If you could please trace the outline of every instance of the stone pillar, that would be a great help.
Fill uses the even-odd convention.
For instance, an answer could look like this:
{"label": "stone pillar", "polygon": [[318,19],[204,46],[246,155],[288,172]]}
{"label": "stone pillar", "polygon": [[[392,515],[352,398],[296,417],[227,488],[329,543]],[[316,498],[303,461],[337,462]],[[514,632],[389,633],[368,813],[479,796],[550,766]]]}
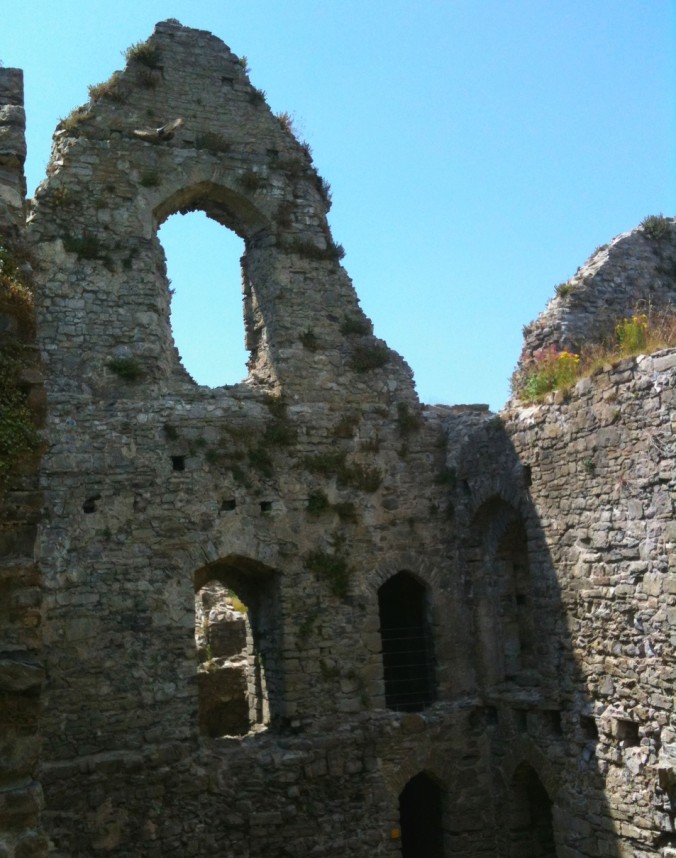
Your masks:
{"label": "stone pillar", "polygon": [[24,173],[24,165],[26,154],[25,129],[25,116],[23,94],[23,73],[21,69],[7,68],[0,68],[0,229],[15,232],[23,227],[25,220],[26,183]]}

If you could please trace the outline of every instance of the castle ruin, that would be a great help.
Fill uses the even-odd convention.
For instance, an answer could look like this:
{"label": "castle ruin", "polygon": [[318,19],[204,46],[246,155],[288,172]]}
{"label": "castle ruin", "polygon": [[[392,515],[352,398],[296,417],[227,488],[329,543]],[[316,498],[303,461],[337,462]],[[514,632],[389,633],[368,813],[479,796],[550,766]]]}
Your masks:
{"label": "castle ruin", "polygon": [[[34,316],[5,294],[0,303],[0,349],[44,443],[30,444],[5,478],[0,537],[0,857],[5,858],[120,856],[254,858],[329,856],[428,858],[639,858],[676,856],[676,728],[673,706],[676,611],[674,431],[676,427],[676,349],[608,364],[570,391],[533,406],[514,401],[498,416],[479,406],[421,405],[407,363],[379,339],[362,311],[327,224],[328,194],[308,152],[250,84],[244,66],[218,38],[170,20],[129,53],[127,65],[58,126],[47,177],[27,204],[21,72],[0,68],[0,275],[34,280]],[[170,331],[170,289],[158,228],[171,214],[200,210],[242,238],[243,312],[250,373],[243,383],[209,390],[194,383],[182,365]],[[645,300],[672,303],[676,293],[676,228],[670,220],[664,236],[650,236],[641,228],[620,236],[579,270],[570,297],[558,296],[527,332],[527,349],[582,342]]]}

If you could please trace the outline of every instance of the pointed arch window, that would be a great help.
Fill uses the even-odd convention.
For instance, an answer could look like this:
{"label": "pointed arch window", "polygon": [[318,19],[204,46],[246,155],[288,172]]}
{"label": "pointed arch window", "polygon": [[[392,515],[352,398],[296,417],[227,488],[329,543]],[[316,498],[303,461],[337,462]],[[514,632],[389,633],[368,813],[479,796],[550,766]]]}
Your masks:
{"label": "pointed arch window", "polygon": [[436,698],[434,655],[429,621],[427,587],[408,572],[402,571],[390,578],[379,588],[378,596],[386,704],[388,708],[399,711],[420,711],[430,705]]}

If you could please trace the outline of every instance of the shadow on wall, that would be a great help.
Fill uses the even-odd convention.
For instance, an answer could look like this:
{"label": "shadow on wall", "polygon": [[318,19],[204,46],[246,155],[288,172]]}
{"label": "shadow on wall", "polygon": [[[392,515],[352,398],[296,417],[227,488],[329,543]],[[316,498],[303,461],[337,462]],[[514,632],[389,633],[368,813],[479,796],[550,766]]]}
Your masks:
{"label": "shadow on wall", "polygon": [[[490,761],[495,855],[507,858],[548,858],[552,856],[620,856],[596,751],[597,738],[594,700],[589,696],[581,666],[575,659],[570,633],[570,595],[561,592],[559,576],[565,556],[562,545],[552,543],[551,528],[539,517],[538,502],[548,487],[532,484],[531,467],[520,460],[501,419],[487,420],[457,455],[453,526],[473,630],[477,688],[481,703],[475,717],[477,728],[486,732]],[[449,795],[444,803],[445,855],[474,855],[472,822],[468,822],[462,800]],[[462,795],[462,782],[448,787]]]}

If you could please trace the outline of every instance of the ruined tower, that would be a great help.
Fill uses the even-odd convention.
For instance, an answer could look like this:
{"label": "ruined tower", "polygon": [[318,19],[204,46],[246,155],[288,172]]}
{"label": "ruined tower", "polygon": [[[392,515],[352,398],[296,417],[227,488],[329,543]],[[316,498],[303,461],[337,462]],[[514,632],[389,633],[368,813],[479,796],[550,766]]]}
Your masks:
{"label": "ruined tower", "polygon": [[[378,338],[362,311],[327,222],[328,188],[284,119],[273,115],[236,56],[215,36],[168,21],[128,52],[128,63],[57,127],[48,177],[37,191],[24,229],[22,195],[4,194],[3,229],[17,228],[32,250],[37,330],[48,406],[39,476],[43,499],[35,544],[26,545],[40,603],[38,641],[17,641],[9,661],[37,669],[32,700],[40,689],[42,750],[24,764],[24,788],[33,790],[30,813],[5,813],[4,855],[45,855],[48,836],[54,856],[345,856],[641,856],[673,853],[675,739],[669,669],[674,619],[673,500],[674,351],[626,361],[579,382],[569,399],[509,408],[499,417],[480,407],[422,406],[405,361]],[[242,237],[243,328],[250,359],[246,381],[214,390],[196,385],[182,366],[169,325],[170,292],[158,228],[171,214],[199,210]],[[673,226],[655,240],[637,230],[627,238],[647,257],[672,258]],[[23,193],[21,168],[6,181]],[[45,807],[38,823],[40,778]]]}

